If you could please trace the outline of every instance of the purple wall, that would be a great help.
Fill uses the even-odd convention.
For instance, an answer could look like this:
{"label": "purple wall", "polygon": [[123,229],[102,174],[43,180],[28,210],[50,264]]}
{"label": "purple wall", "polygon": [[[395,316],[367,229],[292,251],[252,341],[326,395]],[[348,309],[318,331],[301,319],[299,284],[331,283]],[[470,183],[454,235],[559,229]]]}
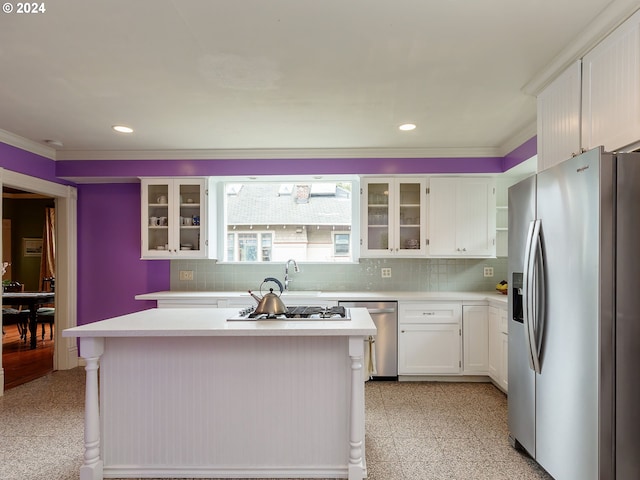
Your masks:
{"label": "purple wall", "polygon": [[537,137],[532,137],[532,138],[506,155],[503,159],[502,164],[502,172],[506,171],[536,155],[537,151]]}
{"label": "purple wall", "polygon": [[57,183],[68,184],[72,183],[63,180],[56,175],[56,162],[45,157],[2,143],[0,143],[0,166],[9,170],[42,179]]}
{"label": "purple wall", "polygon": [[166,260],[144,261],[140,259],[140,184],[86,184],[78,186],[78,325],[89,323],[114,316],[154,307],[156,302],[136,301],[133,297],[137,294],[169,289],[170,279],[170,262]]}
{"label": "purple wall", "polygon": [[70,161],[56,161],[56,173],[60,178],[113,176],[122,177],[161,176],[209,176],[307,174],[323,175],[340,174],[382,174],[386,175],[405,174],[449,173],[499,173],[503,171],[503,157],[479,157],[477,158],[363,158],[301,159],[193,160],[142,160],[122,161],[118,160]]}

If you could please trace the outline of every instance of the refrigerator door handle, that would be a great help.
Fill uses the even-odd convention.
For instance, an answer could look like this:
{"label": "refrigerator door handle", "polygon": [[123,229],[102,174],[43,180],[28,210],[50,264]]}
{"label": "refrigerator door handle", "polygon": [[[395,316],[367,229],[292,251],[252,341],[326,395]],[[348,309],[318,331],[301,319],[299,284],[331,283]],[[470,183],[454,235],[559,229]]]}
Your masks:
{"label": "refrigerator door handle", "polygon": [[541,236],[541,219],[536,219],[533,231],[531,258],[531,265],[532,289],[530,298],[531,312],[529,327],[529,334],[531,349],[532,368],[537,374],[541,373],[540,357],[544,326],[544,312],[546,287],[545,282],[544,263]]}
{"label": "refrigerator door handle", "polygon": [[523,273],[523,319],[526,349],[530,369],[535,370],[534,360],[533,334],[533,297],[534,287],[533,283],[534,279],[533,271],[534,265],[534,253],[533,249],[534,233],[537,220],[530,222],[525,245]]}

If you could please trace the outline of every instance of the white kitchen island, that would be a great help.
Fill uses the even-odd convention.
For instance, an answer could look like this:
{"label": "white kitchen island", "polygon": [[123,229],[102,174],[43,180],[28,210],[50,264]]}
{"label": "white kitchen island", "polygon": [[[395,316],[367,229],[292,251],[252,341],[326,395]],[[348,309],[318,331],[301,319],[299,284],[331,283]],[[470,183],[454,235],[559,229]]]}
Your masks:
{"label": "white kitchen island", "polygon": [[377,332],[366,309],[351,309],[351,320],[283,320],[226,322],[238,309],[194,308],[189,309],[166,308],[147,310],[65,330],[63,336],[80,338],[80,354],[86,360],[85,453],[80,480],[95,480],[103,478],[343,478],[358,480],[366,477],[364,446],[364,339]]}

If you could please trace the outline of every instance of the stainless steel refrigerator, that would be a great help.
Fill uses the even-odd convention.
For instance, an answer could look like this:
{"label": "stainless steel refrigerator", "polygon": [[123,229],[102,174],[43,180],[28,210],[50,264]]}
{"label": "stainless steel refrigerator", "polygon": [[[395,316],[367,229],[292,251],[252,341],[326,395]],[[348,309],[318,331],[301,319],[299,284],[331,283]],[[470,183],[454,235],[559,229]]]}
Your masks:
{"label": "stainless steel refrigerator", "polygon": [[556,480],[635,480],[640,478],[640,154],[610,154],[596,148],[524,180],[509,189],[509,276],[508,415],[510,436],[514,446],[522,447]]}

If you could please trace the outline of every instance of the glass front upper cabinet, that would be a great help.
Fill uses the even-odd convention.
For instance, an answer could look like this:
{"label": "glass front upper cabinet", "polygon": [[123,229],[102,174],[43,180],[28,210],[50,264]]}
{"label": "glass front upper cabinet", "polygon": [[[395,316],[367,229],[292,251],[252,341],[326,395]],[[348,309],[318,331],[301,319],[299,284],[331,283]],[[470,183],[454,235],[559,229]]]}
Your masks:
{"label": "glass front upper cabinet", "polygon": [[425,218],[426,194],[426,180],[385,179],[372,178],[363,180],[362,199],[362,241],[361,256],[423,256],[426,252]]}
{"label": "glass front upper cabinet", "polygon": [[142,189],[142,258],[208,258],[209,249],[207,226],[207,198],[206,179],[193,178],[169,179],[145,178],[141,181]]}

